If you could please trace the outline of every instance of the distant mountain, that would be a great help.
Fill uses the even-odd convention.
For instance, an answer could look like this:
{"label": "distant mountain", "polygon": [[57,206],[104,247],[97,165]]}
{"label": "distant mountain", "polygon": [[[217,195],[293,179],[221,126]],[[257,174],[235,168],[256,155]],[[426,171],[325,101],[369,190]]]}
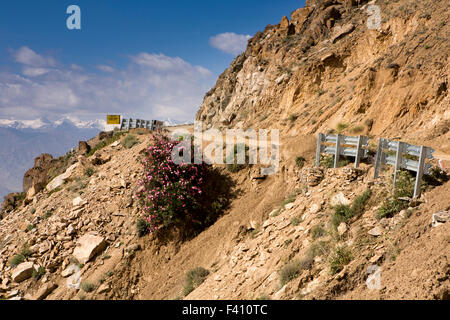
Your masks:
{"label": "distant mountain", "polygon": [[191,122],[184,122],[178,121],[170,118],[166,118],[168,119],[162,120],[162,121],[165,127],[166,126],[174,126],[188,124],[193,123]]}
{"label": "distant mountain", "polygon": [[51,122],[46,119],[28,120],[8,120],[0,119],[0,201],[6,195],[11,192],[18,192],[22,190],[22,181],[24,173],[33,166],[34,158],[38,156],[42,153],[49,153],[56,157],[63,155],[72,148],[77,147],[79,140],[87,140],[98,134],[98,132],[104,130],[104,120],[84,122],[77,119],[64,118],[57,121]]}

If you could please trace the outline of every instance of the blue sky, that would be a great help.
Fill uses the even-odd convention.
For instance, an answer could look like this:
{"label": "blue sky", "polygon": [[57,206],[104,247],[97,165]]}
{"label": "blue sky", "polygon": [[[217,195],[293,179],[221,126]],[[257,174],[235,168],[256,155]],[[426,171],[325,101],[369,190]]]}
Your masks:
{"label": "blue sky", "polygon": [[[20,119],[38,117],[57,118],[64,115],[74,115],[84,119],[101,117],[106,113],[118,113],[131,116],[162,118],[170,117],[190,121],[201,102],[204,94],[215,82],[218,76],[231,62],[250,35],[263,30],[266,25],[279,23],[283,15],[289,16],[292,11],[304,5],[304,1],[296,0],[199,1],[89,0],[68,1],[56,0],[34,1],[15,0],[1,3],[0,18],[0,117]],[[76,3],[81,9],[81,30],[67,30],[66,25],[66,7]]]}

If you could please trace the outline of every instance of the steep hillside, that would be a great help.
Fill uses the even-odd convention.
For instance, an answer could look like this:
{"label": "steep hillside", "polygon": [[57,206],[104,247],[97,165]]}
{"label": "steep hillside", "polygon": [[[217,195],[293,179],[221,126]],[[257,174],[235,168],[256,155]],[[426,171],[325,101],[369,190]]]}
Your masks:
{"label": "steep hillside", "polygon": [[[450,115],[448,89],[450,19],[450,10],[448,1],[423,0],[376,1],[336,0],[308,0],[306,7],[293,12],[289,20],[285,16],[280,25],[270,26],[250,39],[246,51],[235,59],[231,65],[219,78],[215,87],[208,92],[197,115],[197,120],[201,120],[214,127],[277,128],[289,136],[307,135],[322,132],[344,128],[343,132],[388,137],[400,137],[409,142],[429,145],[446,154],[450,154],[449,133]],[[371,20],[368,4],[375,4],[380,8],[381,26],[379,30],[367,28]]]}
{"label": "steep hillside", "polygon": [[[142,207],[137,200],[138,181],[144,174],[141,163],[146,148],[153,143],[147,131],[134,131],[136,142],[126,146],[125,132],[107,137],[103,134],[88,142],[94,151],[79,150],[65,173],[51,181],[45,190],[29,196],[28,200],[4,216],[0,223],[0,298],[11,299],[450,299],[449,232],[450,224],[449,175],[434,162],[433,176],[424,178],[422,198],[412,200],[413,177],[405,171],[400,174],[396,193],[392,194],[392,167],[383,168],[379,179],[374,179],[373,155],[356,169],[345,158],[338,169],[328,168],[326,158],[317,169],[313,162],[318,132],[336,132],[352,135],[367,134],[372,140],[372,152],[379,136],[433,147],[442,167],[450,166],[448,73],[449,67],[449,1],[371,1],[381,8],[381,29],[367,29],[367,0],[309,0],[305,8],[298,9],[276,26],[270,26],[250,39],[248,47],[219,78],[215,87],[208,93],[197,115],[210,128],[268,128],[280,130],[280,169],[275,175],[261,176],[257,165],[236,169],[220,165],[214,166],[229,192],[231,204],[217,210],[212,224],[194,236],[183,237],[180,230],[173,228],[159,235],[140,236],[136,223],[141,216]],[[167,129],[183,129],[193,132],[193,126],[186,125]]]}

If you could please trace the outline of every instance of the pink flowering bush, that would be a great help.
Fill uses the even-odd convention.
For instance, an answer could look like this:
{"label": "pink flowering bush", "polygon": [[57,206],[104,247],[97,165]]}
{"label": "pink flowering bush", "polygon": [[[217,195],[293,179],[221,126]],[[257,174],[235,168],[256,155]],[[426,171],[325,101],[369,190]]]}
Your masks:
{"label": "pink flowering bush", "polygon": [[180,223],[191,223],[199,219],[204,211],[203,202],[203,197],[206,177],[209,169],[205,163],[199,164],[177,164],[172,161],[171,152],[179,143],[179,141],[173,141],[167,136],[159,132],[153,135],[153,144],[147,148],[145,158],[143,162],[144,170],[143,178],[139,182],[139,188],[137,193],[146,223],[149,232],[154,233],[161,228]]}

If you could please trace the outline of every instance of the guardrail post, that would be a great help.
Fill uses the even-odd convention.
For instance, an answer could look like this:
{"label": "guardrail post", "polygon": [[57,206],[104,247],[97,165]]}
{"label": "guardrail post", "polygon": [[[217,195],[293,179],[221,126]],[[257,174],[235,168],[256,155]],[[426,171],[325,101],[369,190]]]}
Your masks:
{"label": "guardrail post", "polygon": [[375,162],[374,179],[377,179],[381,170],[382,162],[383,151],[384,139],[379,137],[378,146]]}
{"label": "guardrail post", "polygon": [[341,135],[339,134],[337,134],[336,139],[335,155],[334,164],[334,168],[337,168],[338,166],[339,159],[340,155],[340,149]]}
{"label": "guardrail post", "polygon": [[404,143],[402,142],[398,142],[396,150],[396,156],[394,173],[393,190],[392,192],[394,193],[396,186],[397,178],[397,174],[401,167],[401,166],[403,159]]}
{"label": "guardrail post", "polygon": [[355,163],[354,167],[357,168],[358,168],[360,162],[360,158],[362,150],[362,147],[363,139],[361,135],[359,135],[358,140],[357,148],[356,152]]}
{"label": "guardrail post", "polygon": [[130,118],[129,117],[127,127],[127,131],[131,130],[130,129],[132,119]]}
{"label": "guardrail post", "polygon": [[420,148],[420,154],[418,163],[418,167],[416,177],[414,192],[414,198],[419,198],[421,194],[421,183],[424,170],[424,167],[426,155],[427,152],[426,147],[422,146]]}
{"label": "guardrail post", "polygon": [[324,139],[324,135],[323,133],[319,133],[318,138],[317,144],[316,157],[315,166],[318,167],[319,167],[320,161],[321,149],[322,143]]}

